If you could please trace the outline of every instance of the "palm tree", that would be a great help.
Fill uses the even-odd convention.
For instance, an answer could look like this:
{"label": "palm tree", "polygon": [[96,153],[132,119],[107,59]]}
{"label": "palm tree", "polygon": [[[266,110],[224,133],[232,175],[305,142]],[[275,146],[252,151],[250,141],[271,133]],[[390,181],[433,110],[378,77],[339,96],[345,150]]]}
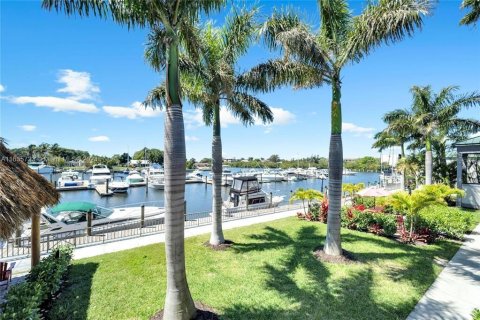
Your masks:
{"label": "palm tree", "polygon": [[[264,90],[271,90],[280,84],[291,84],[301,88],[309,88],[318,87],[326,83],[330,84],[332,89],[331,112],[331,133],[329,157],[329,196],[330,202],[328,214],[327,235],[324,249],[327,254],[334,255],[342,254],[340,234],[340,221],[343,163],[341,90],[341,71],[346,64],[358,62],[378,46],[399,41],[405,37],[413,35],[415,28],[422,26],[422,17],[428,13],[430,8],[430,0],[381,0],[369,3],[360,15],[352,16],[347,0],[318,0],[320,16],[320,29],[315,33],[292,12],[276,12],[265,24],[263,33],[266,44],[272,49],[281,49],[284,54],[283,58],[271,60],[259,67],[255,72],[263,74],[256,86],[262,86]],[[295,68],[302,68],[304,72],[298,73],[294,72]]]}
{"label": "palm tree", "polygon": [[[430,86],[419,87],[414,85],[411,90],[413,97],[413,104],[411,114],[403,111],[401,115],[397,117],[397,121],[411,122],[411,115],[415,119],[414,124],[417,128],[416,132],[419,136],[419,140],[425,145],[425,184],[432,184],[432,144],[436,141],[444,141],[444,138],[454,138],[461,134],[462,137],[469,133],[475,133],[480,131],[480,121],[475,119],[464,119],[458,117],[459,112],[465,108],[480,105],[480,94],[476,92],[464,94],[455,94],[459,88],[455,86],[451,86],[441,89],[439,93],[435,94]],[[443,152],[445,152],[445,146],[442,146]],[[399,110],[393,112],[400,114]]]}
{"label": "palm tree", "polygon": [[36,145],[32,144],[31,144],[27,147],[28,151],[28,156],[30,161],[33,160],[34,154],[35,156],[36,148],[37,148]]}
{"label": "palm tree", "polygon": [[[220,29],[215,29],[210,22],[201,32],[198,28],[196,38],[201,40],[200,46],[202,58],[199,63],[195,63],[195,57],[187,54],[181,56],[180,63],[182,86],[182,94],[195,105],[202,108],[205,124],[213,126],[212,156],[213,190],[212,188],[213,203],[212,207],[213,219],[210,244],[216,246],[225,242],[222,227],[222,202],[221,191],[222,169],[222,150],[220,112],[222,100],[227,109],[246,125],[254,124],[256,116],[265,123],[273,121],[273,115],[270,109],[264,102],[249,94],[249,88],[238,82],[239,75],[236,70],[236,64],[238,60],[247,50],[257,30],[254,21],[255,10],[247,11],[243,10],[239,13],[228,19],[224,27]],[[150,92],[145,102],[146,105],[161,106],[165,101],[165,92],[162,87],[157,87]],[[157,47],[156,42],[149,42],[147,47]],[[150,39],[155,40],[156,36],[152,35]]]}
{"label": "palm tree", "polygon": [[465,25],[471,24],[475,24],[480,18],[480,1],[478,0],[463,0],[463,1],[460,8],[464,9],[468,8],[472,10],[468,13],[461,19],[460,24]]}
{"label": "palm tree", "polygon": [[167,265],[167,289],[165,301],[164,314],[164,319],[192,319],[197,313],[187,284],[185,268],[184,239],[184,222],[185,164],[186,160],[184,126],[180,91],[179,68],[179,51],[181,47],[194,51],[196,47],[193,27],[201,12],[207,14],[214,10],[220,9],[224,4],[225,0],[199,0],[195,1],[179,0],[113,0],[107,1],[91,0],[87,1],[57,0],[43,0],[43,8],[64,11],[67,15],[76,14],[83,16],[94,15],[104,17],[111,15],[115,22],[124,25],[150,28],[158,38],[156,42],[158,46],[155,50],[147,51],[148,59],[157,71],[165,70],[166,80],[165,84],[166,98],[165,126],[164,130],[165,138],[165,157],[164,161],[165,173],[165,245]]}
{"label": "palm tree", "polygon": [[[381,151],[389,147],[400,146],[402,159],[406,157],[405,150],[405,146],[408,141],[412,139],[415,134],[417,129],[414,125],[414,120],[410,111],[401,109],[397,109],[384,115],[383,120],[387,125],[387,128],[386,128],[375,135],[376,142],[372,145]],[[402,184],[401,188],[404,189],[406,182],[406,172],[402,170]]]}

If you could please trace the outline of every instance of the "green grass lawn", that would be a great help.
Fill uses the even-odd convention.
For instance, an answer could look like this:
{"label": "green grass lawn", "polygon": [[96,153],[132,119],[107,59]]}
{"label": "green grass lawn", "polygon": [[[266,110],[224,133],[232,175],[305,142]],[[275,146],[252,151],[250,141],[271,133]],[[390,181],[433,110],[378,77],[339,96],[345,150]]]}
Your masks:
{"label": "green grass lawn", "polygon": [[[212,251],[201,244],[208,240],[208,235],[186,239],[186,254],[189,285],[194,299],[213,307],[226,319],[405,319],[442,269],[441,265],[451,258],[460,246],[460,242],[440,241],[433,245],[414,246],[401,244],[389,239],[365,233],[342,229],[343,247],[354,254],[360,263],[341,265],[319,262],[312,255],[313,248],[323,244],[327,225],[289,218],[281,220],[225,231],[226,238],[234,241],[235,245],[227,251]],[[147,319],[163,307],[166,286],[164,244],[157,244],[131,250],[75,261],[66,287],[54,305],[50,314],[53,319]]]}

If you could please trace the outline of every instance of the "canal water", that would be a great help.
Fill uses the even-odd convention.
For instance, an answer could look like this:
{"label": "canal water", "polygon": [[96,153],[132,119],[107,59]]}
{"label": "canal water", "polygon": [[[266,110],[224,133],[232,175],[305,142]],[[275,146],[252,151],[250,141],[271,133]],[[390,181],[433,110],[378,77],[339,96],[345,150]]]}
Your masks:
{"label": "canal water", "polygon": [[[130,187],[128,192],[123,194],[117,194],[107,197],[100,197],[95,190],[67,191],[61,192],[61,197],[60,202],[83,201],[91,202],[105,207],[133,206],[142,204],[160,206],[164,206],[164,191],[145,187]],[[212,185],[203,183],[186,184],[186,189],[187,213],[211,212],[212,204]],[[307,180],[295,181],[263,183],[262,188],[268,195],[270,192],[275,196],[284,196],[287,203],[291,192],[299,188],[311,188],[319,190],[328,186],[328,179],[326,180],[312,178]],[[343,183],[363,183],[367,185],[377,184],[379,180],[379,173],[362,173],[364,172],[353,175],[347,175],[343,176]],[[224,200],[228,199],[229,187],[222,187],[222,196]],[[59,174],[51,175],[44,175],[47,180],[55,181],[59,179]],[[114,180],[119,180],[125,177],[123,174],[115,173]],[[84,179],[88,179],[90,174],[84,173]],[[241,169],[229,168],[234,173]]]}

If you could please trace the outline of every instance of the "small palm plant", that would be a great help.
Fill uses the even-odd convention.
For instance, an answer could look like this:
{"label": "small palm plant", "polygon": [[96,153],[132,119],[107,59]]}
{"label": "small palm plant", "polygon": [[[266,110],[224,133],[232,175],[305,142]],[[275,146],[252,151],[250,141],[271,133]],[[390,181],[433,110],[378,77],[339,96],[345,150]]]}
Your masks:
{"label": "small palm plant", "polygon": [[405,214],[409,220],[409,236],[407,240],[411,242],[414,238],[414,227],[419,211],[434,204],[441,205],[447,205],[446,199],[454,195],[463,196],[464,192],[461,190],[440,184],[424,186],[420,189],[415,191],[410,195],[406,192],[400,192],[396,193],[391,196],[391,204],[397,211],[405,213]]}
{"label": "small palm plant", "polygon": [[[313,189],[308,189],[298,188],[292,195],[290,199],[290,202],[301,200],[302,202],[305,215],[307,214],[307,207],[310,210],[311,205],[314,200],[319,201],[323,200],[324,196],[320,191]],[[307,206],[306,208],[305,206],[305,201],[307,201]]]}

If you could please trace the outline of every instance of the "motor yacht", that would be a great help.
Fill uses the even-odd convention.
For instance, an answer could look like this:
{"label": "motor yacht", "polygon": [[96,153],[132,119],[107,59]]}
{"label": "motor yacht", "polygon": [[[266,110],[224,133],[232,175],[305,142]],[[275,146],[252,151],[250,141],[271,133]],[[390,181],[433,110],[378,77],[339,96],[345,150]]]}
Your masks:
{"label": "motor yacht", "polygon": [[146,185],[146,181],[144,177],[143,177],[139,174],[130,172],[126,179],[126,183],[131,187],[144,186]]}
{"label": "motor yacht", "polygon": [[278,206],[279,203],[283,201],[284,197],[282,196],[277,196],[269,195],[262,190],[258,181],[258,178],[254,176],[243,176],[233,178],[233,183],[229,193],[229,199],[223,203],[225,213],[230,214],[236,212],[247,210],[263,209]]}
{"label": "motor yacht", "polygon": [[62,172],[60,177],[57,182],[57,188],[66,188],[77,189],[90,187],[91,185],[88,180],[85,180],[81,179],[81,176],[79,172],[71,170],[67,170],[69,171]]}
{"label": "motor yacht", "polygon": [[90,178],[90,182],[95,185],[102,184],[106,183],[106,181],[111,179],[112,178],[111,173],[107,166],[102,164],[98,164],[93,166]]}
{"label": "motor yacht", "polygon": [[148,183],[148,187],[155,189],[162,190],[164,189],[165,183],[164,170],[160,168],[150,168],[150,169],[147,173]]}

